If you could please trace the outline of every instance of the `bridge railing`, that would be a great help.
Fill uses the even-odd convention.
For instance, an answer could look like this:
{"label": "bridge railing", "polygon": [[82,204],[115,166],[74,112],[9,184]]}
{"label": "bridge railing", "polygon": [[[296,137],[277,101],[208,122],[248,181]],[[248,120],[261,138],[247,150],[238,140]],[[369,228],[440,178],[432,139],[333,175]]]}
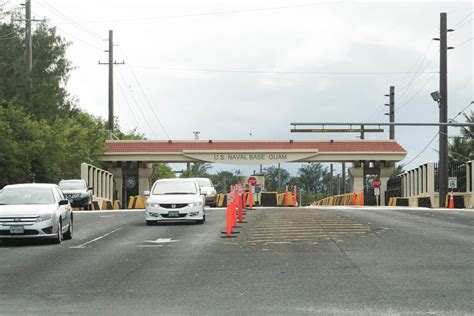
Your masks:
{"label": "bridge railing", "polygon": [[99,204],[97,205],[101,205],[105,202],[113,202],[114,182],[114,176],[109,172],[92,165],[85,163],[81,163],[81,179],[85,180],[88,186],[93,188],[93,200]]}
{"label": "bridge railing", "polygon": [[362,192],[355,192],[353,193],[349,193],[338,195],[328,197],[318,200],[313,203],[313,205],[318,206],[332,206],[355,205],[364,205],[364,193]]}

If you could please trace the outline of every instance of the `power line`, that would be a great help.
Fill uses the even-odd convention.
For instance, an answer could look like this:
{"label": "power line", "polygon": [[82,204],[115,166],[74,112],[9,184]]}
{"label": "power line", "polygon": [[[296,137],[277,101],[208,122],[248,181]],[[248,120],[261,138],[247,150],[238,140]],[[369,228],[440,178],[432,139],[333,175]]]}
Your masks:
{"label": "power line", "polygon": [[466,26],[467,25],[469,25],[473,20],[474,22],[474,19],[470,19],[472,20],[469,20],[466,22],[456,27],[455,30],[458,30]]}
{"label": "power line", "polygon": [[228,14],[233,14],[254,12],[278,10],[296,8],[302,8],[320,6],[324,5],[341,4],[345,3],[345,1],[337,1],[333,2],[322,2],[310,4],[293,5],[273,7],[260,8],[250,9],[240,9],[230,10],[216,11],[175,15],[148,17],[123,18],[121,19],[111,19],[97,20],[83,21],[83,23],[93,23],[116,22],[129,22],[151,20],[169,19],[178,18],[183,18],[204,16],[208,16]]}
{"label": "power line", "polygon": [[454,28],[455,28],[461,24],[466,19],[474,13],[474,11],[471,11],[471,12],[466,15],[466,16],[459,20],[456,24],[451,27]]}
{"label": "power line", "polygon": [[467,39],[467,40],[460,43],[454,46],[454,48],[458,48],[469,42],[473,40],[474,38],[471,38]]}
{"label": "power line", "polygon": [[168,139],[171,139],[165,129],[159,117],[156,112],[143,88],[130,64],[130,62],[126,56],[123,49],[119,46],[119,48],[127,61],[127,65],[131,72],[133,77],[135,80],[138,86],[154,116],[164,133]]}
{"label": "power line", "polygon": [[126,81],[121,72],[118,70],[119,75],[122,80],[124,83],[129,89],[128,89],[133,100],[135,104],[139,111],[137,112],[140,113],[143,119],[143,120],[147,125],[155,138],[156,139],[158,139],[159,138],[156,133],[154,129],[151,125],[147,118],[147,117],[143,112],[140,106],[140,104],[137,100],[134,94],[130,89],[126,82]]}
{"label": "power line", "polygon": [[117,80],[118,86],[121,93],[125,101],[125,105],[126,104],[129,111],[131,113],[136,125],[134,126],[138,129],[141,130],[142,133],[145,134],[144,130],[141,128],[139,122],[131,105],[127,97],[126,96],[121,84],[119,80]]}
{"label": "power line", "polygon": [[[104,51],[104,49],[99,47],[96,45],[79,37],[68,31],[59,26],[58,25],[58,24],[51,20],[48,20],[55,25],[53,26],[58,29],[72,37],[85,44],[89,46],[102,52]],[[36,14],[35,11],[34,13]]]}
{"label": "power line", "polygon": [[427,84],[431,82],[431,80],[435,77],[436,73],[434,73],[422,86],[417,92],[410,97],[407,101],[397,108],[398,112],[399,111],[405,107],[419,94],[420,94],[427,85]]}
{"label": "power line", "polygon": [[431,144],[436,138],[439,134],[439,132],[437,132],[434,136],[422,150],[413,158],[408,162],[406,163],[404,163],[404,165],[408,165],[419,157]]}
{"label": "power line", "polygon": [[95,37],[100,40],[102,40],[101,36],[95,32],[82,25],[78,22],[72,18],[63,13],[51,5],[45,2],[44,3],[40,2],[38,2],[39,5],[45,8],[54,14],[62,18],[63,20],[73,22],[71,23],[84,32],[85,32]]}
{"label": "power line", "polygon": [[464,111],[468,109],[468,108],[474,104],[474,101],[472,101],[465,107],[453,118],[450,120],[454,120],[459,116],[464,113]]}
{"label": "power line", "polygon": [[[200,72],[228,73],[240,73],[257,74],[280,75],[343,75],[402,75],[407,74],[414,73],[416,72],[394,72],[396,71],[388,72],[329,72],[307,71],[282,71],[260,70],[236,69],[222,69],[200,68],[183,68],[171,67],[151,66],[147,66],[135,65],[134,68],[158,69],[163,70],[189,71]],[[433,71],[431,72],[419,72],[417,73],[430,74],[434,74],[438,72]]]}
{"label": "power line", "polygon": [[[427,49],[425,53],[422,57],[417,64],[419,64],[417,68],[413,77],[406,86],[400,89],[400,94],[398,98],[399,100],[403,98],[403,97],[416,79],[419,73],[422,72],[421,69],[430,50],[432,46],[433,42],[431,39]],[[432,63],[430,63],[422,70],[424,70]]]}

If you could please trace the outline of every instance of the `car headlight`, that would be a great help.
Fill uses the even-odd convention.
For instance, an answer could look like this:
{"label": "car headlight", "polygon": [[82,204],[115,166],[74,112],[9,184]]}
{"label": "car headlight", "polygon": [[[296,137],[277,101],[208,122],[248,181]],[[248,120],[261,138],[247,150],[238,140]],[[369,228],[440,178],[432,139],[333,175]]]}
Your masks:
{"label": "car headlight", "polygon": [[159,203],[149,202],[147,202],[146,205],[147,207],[158,208],[159,208]]}
{"label": "car headlight", "polygon": [[197,202],[189,203],[188,206],[191,207],[201,206],[202,205],[202,201]]}
{"label": "car headlight", "polygon": [[39,215],[36,222],[41,222],[49,220],[52,218],[52,214],[45,214],[43,215]]}

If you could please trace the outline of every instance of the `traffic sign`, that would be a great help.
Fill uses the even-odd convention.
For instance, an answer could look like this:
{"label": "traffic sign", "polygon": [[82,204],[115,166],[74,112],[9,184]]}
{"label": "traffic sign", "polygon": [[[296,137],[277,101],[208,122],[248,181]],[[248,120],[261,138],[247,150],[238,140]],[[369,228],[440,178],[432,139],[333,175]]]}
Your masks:
{"label": "traffic sign", "polygon": [[257,183],[257,179],[254,177],[249,177],[248,180],[248,184],[252,186],[255,186]]}
{"label": "traffic sign", "polygon": [[373,179],[372,182],[372,186],[375,188],[380,188],[381,184],[381,183],[380,179],[376,178],[377,179]]}
{"label": "traffic sign", "polygon": [[448,182],[448,188],[451,189],[457,189],[457,177],[449,177]]}

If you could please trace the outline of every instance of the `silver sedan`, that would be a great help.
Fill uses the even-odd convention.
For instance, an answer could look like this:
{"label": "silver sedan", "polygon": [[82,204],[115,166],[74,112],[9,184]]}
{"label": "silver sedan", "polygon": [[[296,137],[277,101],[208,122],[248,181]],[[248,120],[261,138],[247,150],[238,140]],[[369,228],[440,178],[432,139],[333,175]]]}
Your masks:
{"label": "silver sedan", "polygon": [[53,243],[60,244],[63,239],[71,239],[73,232],[73,215],[70,203],[56,184],[18,184],[16,185],[6,185],[0,192],[0,239],[24,239],[29,238],[50,239]]}

